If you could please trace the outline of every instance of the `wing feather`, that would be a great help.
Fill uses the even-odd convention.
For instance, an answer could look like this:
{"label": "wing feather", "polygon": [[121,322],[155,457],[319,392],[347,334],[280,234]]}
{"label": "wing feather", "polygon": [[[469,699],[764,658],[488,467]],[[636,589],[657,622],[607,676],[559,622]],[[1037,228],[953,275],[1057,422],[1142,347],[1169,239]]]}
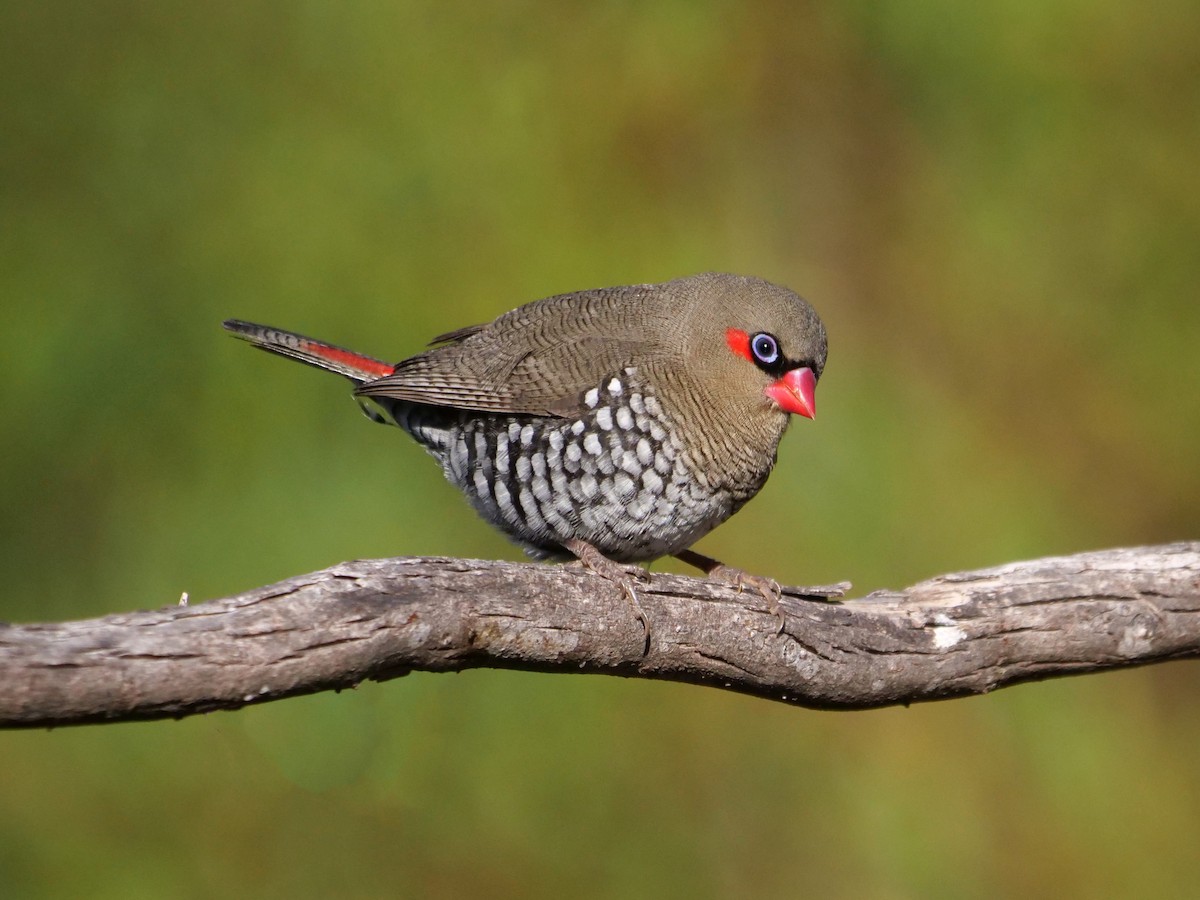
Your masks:
{"label": "wing feather", "polygon": [[652,335],[664,333],[655,321],[671,314],[657,285],[637,285],[560,295],[519,307],[487,325],[461,329],[439,338],[449,342],[399,362],[391,375],[362,384],[355,393],[365,396],[487,412],[540,415],[571,416],[585,409],[582,395],[606,379],[656,353]]}

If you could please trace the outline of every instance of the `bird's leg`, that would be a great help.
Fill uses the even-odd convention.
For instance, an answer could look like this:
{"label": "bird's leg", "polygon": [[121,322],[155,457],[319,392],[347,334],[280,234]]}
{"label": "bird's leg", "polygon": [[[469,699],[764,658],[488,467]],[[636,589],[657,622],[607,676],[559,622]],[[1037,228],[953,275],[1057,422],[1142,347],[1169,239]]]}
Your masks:
{"label": "bird's leg", "polygon": [[689,549],[685,549],[674,555],[676,559],[701,570],[711,579],[733,586],[741,590],[748,586],[755,588],[766,599],[771,602],[777,602],[782,593],[781,587],[775,580],[768,577],[755,575]]}
{"label": "bird's leg", "polygon": [[619,585],[631,606],[635,617],[642,625],[645,636],[643,655],[649,652],[651,632],[649,622],[638,600],[634,586],[635,581],[649,581],[649,574],[646,569],[635,565],[620,563],[609,558],[593,545],[579,538],[571,538],[563,543],[564,548],[574,554],[582,566]]}
{"label": "bird's leg", "polygon": [[780,606],[782,589],[778,582],[768,577],[751,574],[741,569],[727,565],[690,549],[686,549],[674,554],[676,559],[702,570],[708,578],[736,587],[740,593],[747,586],[754,588],[767,602],[769,611],[780,621],[779,634],[783,631],[787,619]]}

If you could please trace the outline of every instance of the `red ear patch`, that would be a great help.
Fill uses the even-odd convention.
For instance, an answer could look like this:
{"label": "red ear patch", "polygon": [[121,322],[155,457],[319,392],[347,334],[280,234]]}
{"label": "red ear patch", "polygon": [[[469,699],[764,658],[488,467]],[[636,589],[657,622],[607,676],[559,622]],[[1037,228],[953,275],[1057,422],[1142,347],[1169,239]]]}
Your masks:
{"label": "red ear patch", "polygon": [[742,357],[748,361],[754,362],[750,347],[750,337],[747,332],[737,329],[731,328],[726,331],[726,342],[730,349],[737,355]]}

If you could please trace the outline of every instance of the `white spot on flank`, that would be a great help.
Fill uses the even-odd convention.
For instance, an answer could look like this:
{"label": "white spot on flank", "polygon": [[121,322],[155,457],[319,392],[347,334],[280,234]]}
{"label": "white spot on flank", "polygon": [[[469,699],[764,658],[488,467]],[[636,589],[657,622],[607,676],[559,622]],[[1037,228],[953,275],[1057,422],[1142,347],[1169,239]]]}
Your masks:
{"label": "white spot on flank", "polygon": [[560,501],[565,499],[569,510],[570,507],[570,497],[568,496],[567,473],[561,468],[554,468],[549,471],[550,482],[556,499]]}
{"label": "white spot on flank", "polygon": [[586,498],[590,498],[594,497],[598,489],[598,485],[596,479],[589,473],[584,473],[579,482],[582,494]]}
{"label": "white spot on flank", "polygon": [[630,409],[626,407],[620,407],[617,411],[616,416],[617,426],[624,431],[632,431],[634,428],[634,421],[632,413]]}
{"label": "white spot on flank", "polygon": [[577,436],[583,434],[586,427],[584,420],[576,420],[571,427],[571,433]]}
{"label": "white spot on flank", "polygon": [[509,464],[508,440],[506,435],[502,433],[497,436],[496,453],[495,457],[497,469],[502,472],[507,471]]}
{"label": "white spot on flank", "polygon": [[[614,459],[612,454],[601,454],[597,459],[596,469],[603,475],[612,475],[617,469],[619,465],[619,461]],[[621,451],[617,450],[618,456]]]}
{"label": "white spot on flank", "polygon": [[608,385],[608,391],[615,395],[620,395],[623,391],[623,386],[619,379],[613,378]]}
{"label": "white spot on flank", "polygon": [[594,433],[589,433],[584,437],[583,444],[583,449],[590,454],[597,456],[603,451],[598,436]]}
{"label": "white spot on flank", "polygon": [[602,430],[611,430],[613,426],[613,420],[612,413],[609,407],[603,407],[596,411],[596,423]]}
{"label": "white spot on flank", "polygon": [[660,476],[652,469],[647,469],[642,475],[641,480],[644,487],[647,491],[657,494],[663,489],[663,482]]}
{"label": "white spot on flank", "polygon": [[588,408],[595,408],[599,401],[599,393],[598,389],[594,388],[586,392],[584,399]]}
{"label": "white spot on flank", "polygon": [[497,481],[494,486],[494,498],[496,503],[503,512],[509,512],[512,504],[510,494],[505,484],[501,481]]}
{"label": "white spot on flank", "polygon": [[629,500],[636,492],[636,484],[632,478],[625,472],[618,472],[615,477],[614,484],[617,493],[622,500]]}
{"label": "white spot on flank", "polygon": [[529,487],[522,487],[518,495],[518,502],[528,524],[534,529],[544,528],[546,524],[533,495]]}
{"label": "white spot on flank", "polygon": [[473,482],[479,496],[488,499],[491,495],[490,487],[483,469],[480,468],[475,470],[473,477]]}
{"label": "white spot on flank", "polygon": [[531,425],[525,425],[521,431],[520,437],[522,446],[527,447],[531,446],[535,437],[535,428]]}

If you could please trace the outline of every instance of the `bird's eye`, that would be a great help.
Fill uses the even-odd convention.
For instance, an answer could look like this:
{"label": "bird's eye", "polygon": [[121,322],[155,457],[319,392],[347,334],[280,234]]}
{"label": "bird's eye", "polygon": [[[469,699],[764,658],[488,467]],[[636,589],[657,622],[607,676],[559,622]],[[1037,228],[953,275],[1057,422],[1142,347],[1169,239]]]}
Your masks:
{"label": "bird's eye", "polygon": [[780,361],[780,352],[777,339],[771,334],[763,332],[755,334],[751,339],[750,344],[753,355],[759,363],[770,366]]}

